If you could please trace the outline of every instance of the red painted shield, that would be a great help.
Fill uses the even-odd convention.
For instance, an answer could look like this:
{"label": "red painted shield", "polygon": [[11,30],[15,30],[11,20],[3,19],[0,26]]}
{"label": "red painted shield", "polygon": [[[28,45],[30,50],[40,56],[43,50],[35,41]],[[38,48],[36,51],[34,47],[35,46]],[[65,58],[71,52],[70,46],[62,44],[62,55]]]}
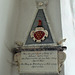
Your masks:
{"label": "red painted shield", "polygon": [[38,31],[34,33],[34,37],[38,40],[40,40],[44,37],[45,33],[42,31]]}

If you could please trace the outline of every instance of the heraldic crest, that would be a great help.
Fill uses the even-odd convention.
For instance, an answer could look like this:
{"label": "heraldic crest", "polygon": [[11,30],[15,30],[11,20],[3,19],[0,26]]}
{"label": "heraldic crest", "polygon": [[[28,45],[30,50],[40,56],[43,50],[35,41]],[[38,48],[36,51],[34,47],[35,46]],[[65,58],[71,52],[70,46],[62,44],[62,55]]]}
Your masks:
{"label": "heraldic crest", "polygon": [[40,20],[38,20],[38,26],[34,29],[36,30],[32,30],[30,34],[31,38],[33,38],[34,41],[39,43],[40,42],[41,42],[46,39],[47,36],[48,38],[48,31],[44,29],[44,27],[42,25],[42,21]]}

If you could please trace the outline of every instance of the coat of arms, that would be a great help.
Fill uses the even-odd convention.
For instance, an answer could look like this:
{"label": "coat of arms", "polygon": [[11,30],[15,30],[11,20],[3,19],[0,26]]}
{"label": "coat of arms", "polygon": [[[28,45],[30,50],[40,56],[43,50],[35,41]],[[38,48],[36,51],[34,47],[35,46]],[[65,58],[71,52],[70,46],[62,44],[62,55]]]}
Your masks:
{"label": "coat of arms", "polygon": [[40,19],[38,22],[38,26],[34,29],[36,30],[31,31],[30,35],[31,37],[31,39],[32,37],[34,41],[39,43],[46,39],[47,36],[48,38],[48,31],[44,29],[42,25],[42,21]]}

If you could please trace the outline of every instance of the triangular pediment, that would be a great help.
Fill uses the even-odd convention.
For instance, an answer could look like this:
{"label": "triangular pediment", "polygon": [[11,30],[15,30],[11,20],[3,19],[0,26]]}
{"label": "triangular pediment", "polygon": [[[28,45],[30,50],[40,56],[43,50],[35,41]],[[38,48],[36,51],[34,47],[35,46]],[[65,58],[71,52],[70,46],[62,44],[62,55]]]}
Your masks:
{"label": "triangular pediment", "polygon": [[[35,19],[32,26],[27,38],[25,45],[36,44],[50,44],[54,43],[52,36],[51,31],[49,28],[45,14],[43,10],[44,9],[38,9],[38,11],[36,15]],[[30,35],[31,31],[35,30],[38,25],[38,20],[41,20],[42,22],[42,27],[46,30],[48,31],[48,37],[46,37],[46,39],[40,42],[39,43],[33,40]]]}

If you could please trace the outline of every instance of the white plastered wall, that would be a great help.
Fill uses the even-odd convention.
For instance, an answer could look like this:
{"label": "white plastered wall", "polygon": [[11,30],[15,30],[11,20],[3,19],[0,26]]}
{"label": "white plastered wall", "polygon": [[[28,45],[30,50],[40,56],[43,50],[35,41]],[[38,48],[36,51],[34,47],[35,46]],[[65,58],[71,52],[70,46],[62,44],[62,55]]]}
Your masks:
{"label": "white plastered wall", "polygon": [[67,46],[67,50],[66,53],[67,57],[65,63],[65,75],[74,75],[75,73],[75,29],[73,25],[73,19],[70,5],[70,0],[61,0],[61,9],[62,23],[63,37],[64,38],[66,38],[67,39],[65,43],[63,44]]}
{"label": "white plastered wall", "polygon": [[8,62],[9,61],[7,60],[12,61],[12,53],[8,50],[11,50],[13,48],[16,34],[17,23],[18,19],[19,4],[19,1],[17,0],[0,0],[0,75],[11,75],[12,67],[12,65]]}

